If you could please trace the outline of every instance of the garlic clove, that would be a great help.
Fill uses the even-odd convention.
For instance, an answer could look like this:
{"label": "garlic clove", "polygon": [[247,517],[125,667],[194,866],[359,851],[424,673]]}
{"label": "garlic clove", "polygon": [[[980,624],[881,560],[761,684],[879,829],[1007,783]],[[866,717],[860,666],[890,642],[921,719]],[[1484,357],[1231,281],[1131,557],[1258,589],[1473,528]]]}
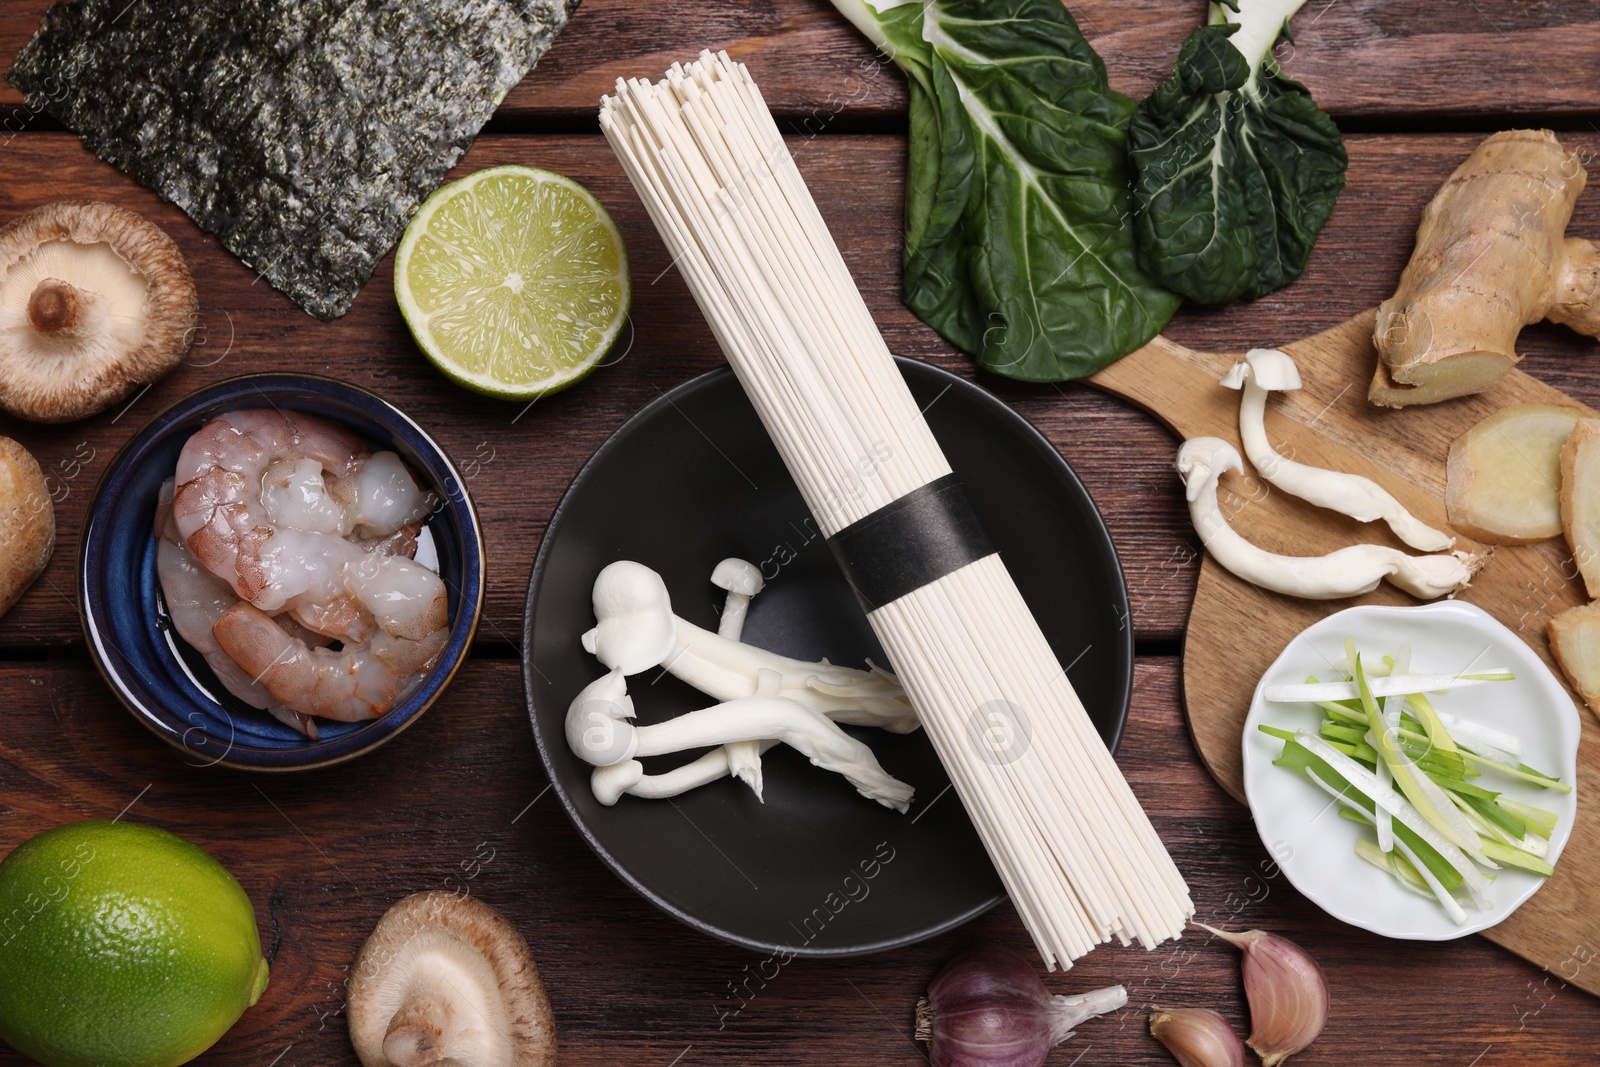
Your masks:
{"label": "garlic clove", "polygon": [[1157,1008],[1150,1017],[1150,1033],[1169,1050],[1182,1067],[1245,1067],[1245,1047],[1230,1025],[1217,1013],[1208,1009],[1191,1008],[1168,1010]]}
{"label": "garlic clove", "polygon": [[1328,1017],[1330,1001],[1326,979],[1319,965],[1305,950],[1286,938],[1259,930],[1232,933],[1195,923],[1243,950],[1241,970],[1253,1028],[1247,1043],[1261,1058],[1264,1067],[1273,1067],[1309,1046],[1323,1030]]}

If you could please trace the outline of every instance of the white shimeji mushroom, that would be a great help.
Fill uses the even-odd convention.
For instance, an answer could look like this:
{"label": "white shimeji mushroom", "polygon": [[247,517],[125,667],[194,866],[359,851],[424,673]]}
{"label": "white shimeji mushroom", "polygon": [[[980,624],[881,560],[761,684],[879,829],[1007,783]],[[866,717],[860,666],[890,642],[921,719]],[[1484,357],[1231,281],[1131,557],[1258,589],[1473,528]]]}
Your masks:
{"label": "white shimeji mushroom", "polygon": [[726,591],[727,595],[719,621],[718,634],[731,640],[740,640],[750,600],[763,589],[765,583],[760,571],[754,564],[742,559],[730,557],[718,563],[711,576],[712,584]]}
{"label": "white shimeji mushroom", "polygon": [[583,647],[608,667],[629,676],[659,666],[695,688],[719,700],[728,701],[757,696],[763,670],[776,673],[779,682],[773,695],[796,701],[840,723],[877,727],[898,733],[911,733],[920,725],[902,687],[891,673],[875,667],[870,672],[789,658],[711,633],[674,615],[666,587],[656,571],[632,561],[616,561],[602,570],[594,585],[593,603],[598,625],[583,635]]}
{"label": "white shimeji mushroom", "polygon": [[[578,756],[598,767],[609,767],[646,757],[743,741],[779,740],[805,754],[814,765],[844,775],[862,795],[903,812],[908,806],[914,790],[884,772],[869,747],[848,735],[819,711],[784,697],[752,697],[736,699],[645,726],[632,724],[633,707],[620,669],[614,669],[582,690],[569,707],[566,725],[568,744]],[[644,778],[641,764],[638,771],[616,772],[623,780],[635,773]],[[606,800],[597,787],[597,798]]]}
{"label": "white shimeji mushroom", "polygon": [[1413,557],[1392,547],[1368,544],[1349,546],[1320,557],[1298,557],[1271,553],[1250,543],[1231,528],[1218,503],[1217,482],[1225,470],[1242,470],[1242,461],[1234,447],[1219,438],[1201,437],[1186,441],[1178,452],[1176,467],[1185,484],[1191,519],[1205,547],[1221,566],[1240,578],[1267,589],[1307,599],[1338,599],[1372,591],[1384,578],[1421,599],[1431,599],[1465,589],[1481,560],[1464,552]]}
{"label": "white shimeji mushroom", "polygon": [[[746,560],[730,557],[718,563],[711,576],[712,584],[726,591],[725,603],[719,619],[718,636],[734,641],[740,640],[751,599],[764,588],[765,581],[758,567]],[[728,772],[748,785],[760,800],[764,796],[760,746],[758,742],[745,741],[723,746]],[[758,687],[758,695],[772,695]]]}
{"label": "white shimeji mushroom", "polygon": [[1315,505],[1342,513],[1363,523],[1382,519],[1403,542],[1422,552],[1447,552],[1454,544],[1454,538],[1421,522],[1384,488],[1364,476],[1302,464],[1279,453],[1269,442],[1264,426],[1267,393],[1300,390],[1302,383],[1293,358],[1276,349],[1253,349],[1219,381],[1225,387],[1242,390],[1239,425],[1245,456],[1270,485]]}

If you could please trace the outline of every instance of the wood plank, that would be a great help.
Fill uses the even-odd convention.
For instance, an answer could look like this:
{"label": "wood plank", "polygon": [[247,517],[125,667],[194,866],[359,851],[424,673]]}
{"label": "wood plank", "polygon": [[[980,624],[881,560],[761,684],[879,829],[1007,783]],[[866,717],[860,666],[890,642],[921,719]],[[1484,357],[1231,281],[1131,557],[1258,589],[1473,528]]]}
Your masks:
{"label": "wood plank", "polygon": [[[735,1064],[926,1063],[908,1038],[914,1001],[942,961],[965,945],[995,941],[1029,954],[1027,935],[1008,904],[956,932],[893,954],[852,960],[795,960],[762,983],[762,957],[704,937],[663,915],[628,890],[590,853],[546,788],[521,704],[519,671],[512,661],[474,660],[438,706],[393,743],[337,770],[280,778],[189,768],[114,705],[86,662],[0,665],[0,691],[8,694],[7,726],[0,733],[0,853],[64,820],[123,816],[178,832],[207,849],[237,875],[254,903],[274,972],[266,995],[202,1062],[211,1064],[355,1065],[343,1014],[343,983],[356,949],[382,911],[407,893],[433,888],[468,891],[504,911],[529,941],[551,994],[566,1065]],[[1138,663],[1133,711],[1119,761],[1194,890],[1201,920],[1231,928],[1261,927],[1290,934],[1319,959],[1330,981],[1333,1009],[1328,1028],[1309,1054],[1316,1063],[1469,1063],[1492,1048],[1483,1064],[1564,1065],[1588,1061],[1600,1036],[1600,1004],[1481,939],[1403,947],[1337,923],[1300,897],[1281,877],[1248,818],[1213,782],[1184,738],[1175,658],[1146,658]],[[1198,934],[1154,951],[1105,946],[1046,982],[1053,992],[1075,992],[1121,982],[1130,990],[1129,1010],[1085,1027],[1051,1060],[1170,1066],[1171,1058],[1145,1031],[1149,1006],[1210,1006],[1247,1032],[1235,950]],[[1406,1036],[1389,1051],[1373,1045],[1375,1032]],[[0,1045],[0,1066],[27,1062]],[[868,898],[863,906],[893,907],[893,899]]]}
{"label": "wood plank", "polygon": [[[77,535],[96,481],[123,440],[162,407],[202,385],[249,370],[296,369],[329,374],[375,390],[411,413],[467,468],[478,472],[467,484],[485,518],[492,569],[481,640],[514,642],[528,575],[544,524],[572,475],[609,432],[660,391],[719,364],[719,353],[625,177],[598,135],[482,138],[456,173],[509,162],[546,166],[586,182],[615,215],[631,250],[636,290],[632,337],[623,355],[580,386],[529,408],[481,399],[445,382],[415,350],[394,305],[387,259],[346,317],[324,325],[301,312],[165,203],[88,155],[71,135],[29,133],[0,151],[0,221],[45,201],[71,196],[98,196],[146,213],[173,234],[196,271],[205,339],[178,370],[126,407],[68,427],[39,427],[0,416],[0,432],[23,440],[53,476],[58,495],[59,547],[42,581],[0,622],[0,647],[37,646],[79,641],[74,602]],[[1167,335],[1196,349],[1226,351],[1296,339],[1331,326],[1388,295],[1403,265],[1422,205],[1478,139],[1469,135],[1352,137],[1350,182],[1300,282],[1249,305],[1179,312]],[[1073,465],[1105,513],[1130,583],[1136,635],[1170,641],[1182,634],[1199,558],[1171,469],[1173,437],[1130,406],[1080,385],[1035,386],[982,375],[980,380],[1037,425]],[[898,300],[903,141],[888,137],[832,136],[792,141],[793,150],[893,350],[975,378],[973,365],[912,316]],[[1525,369],[1578,396],[1600,401],[1600,363],[1593,342],[1552,326],[1524,331]],[[1600,236],[1600,193],[1581,197],[1572,233]],[[1600,151],[1600,135],[1564,137],[1580,153]]]}
{"label": "wood plank", "polygon": [[[1278,57],[1288,74],[1306,83],[1322,106],[1338,118],[1405,123],[1407,128],[1426,128],[1429,120],[1465,116],[1530,116],[1569,122],[1600,113],[1600,88],[1591,73],[1600,43],[1600,2],[1530,3],[1513,0],[1480,0],[1457,9],[1411,0],[1314,0],[1295,21],[1296,44],[1281,46]],[[866,41],[823,0],[762,0],[709,4],[687,0],[586,0],[536,71],[508,94],[499,116],[519,122],[551,117],[592,123],[598,100],[620,76],[655,76],[671,62],[690,57],[702,47],[723,48],[752,66],[771,104],[789,119],[813,129],[842,116],[859,123],[893,121],[906,107],[903,79],[884,67]],[[1140,99],[1168,75],[1182,39],[1201,19],[1203,8],[1196,0],[1070,0],[1069,8],[1106,62],[1114,88]],[[0,12],[0,70],[30,37],[51,0],[11,0]],[[29,117],[15,88],[0,82],[0,126],[9,132]]]}

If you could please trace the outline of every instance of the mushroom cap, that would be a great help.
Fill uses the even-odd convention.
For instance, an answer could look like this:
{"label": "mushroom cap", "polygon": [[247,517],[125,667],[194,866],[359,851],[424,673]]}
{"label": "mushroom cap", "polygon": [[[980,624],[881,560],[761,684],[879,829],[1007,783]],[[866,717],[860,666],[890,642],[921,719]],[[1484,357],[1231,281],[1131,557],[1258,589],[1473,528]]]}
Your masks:
{"label": "mushroom cap", "polygon": [[1256,348],[1246,352],[1245,360],[1250,369],[1252,380],[1263,389],[1270,391],[1293,391],[1302,388],[1302,381],[1294,360],[1285,352],[1275,349]]}
{"label": "mushroom cap", "polygon": [[565,731],[569,747],[576,755],[595,766],[607,766],[632,759],[638,747],[638,735],[629,721],[635,713],[622,673],[615,669],[585,687],[570,704],[565,721]]}
{"label": "mushroom cap", "polygon": [[1219,381],[1220,386],[1235,390],[1241,390],[1249,379],[1250,371],[1248,363],[1240,361],[1233,364]]}
{"label": "mushroom cap", "polygon": [[1242,471],[1242,460],[1236,449],[1226,441],[1213,437],[1197,437],[1184,442],[1178,451],[1175,466],[1186,486],[1187,500],[1194,501],[1205,485],[1216,481],[1227,470]]}
{"label": "mushroom cap", "polygon": [[760,570],[753,564],[743,559],[732,557],[723,560],[716,565],[711,577],[711,582],[716,586],[729,592],[753,597],[764,588],[764,580]]}
{"label": "mushroom cap", "polygon": [[677,639],[677,627],[668,592],[658,573],[637,562],[622,560],[607,565],[597,577],[592,591],[592,602],[598,625],[583,636],[583,645],[607,667],[631,675],[659,666],[673,650]]}
{"label": "mushroom cap", "polygon": [[59,201],[33,209],[0,229],[0,407],[19,417],[39,422],[65,422],[93,415],[171,370],[186,352],[199,307],[193,280],[178,248],[161,229],[131,210],[98,201]]}
{"label": "mushroom cap", "polygon": [[591,789],[597,800],[605,806],[614,806],[626,792],[638,784],[644,778],[644,767],[639,761],[630,759],[607,766],[597,767],[591,772]]}
{"label": "mushroom cap", "polygon": [[554,1019],[536,965],[523,938],[499,912],[472,897],[436,890],[411,895],[390,907],[364,943],[349,974],[347,1012],[352,1044],[365,1067],[417,1067],[446,1060],[475,1067],[551,1067],[555,1063],[556,1035]]}
{"label": "mushroom cap", "polygon": [[52,498],[44,475],[36,460],[21,444],[0,436],[0,614],[4,614],[41,573],[51,557],[55,540],[55,523]]}

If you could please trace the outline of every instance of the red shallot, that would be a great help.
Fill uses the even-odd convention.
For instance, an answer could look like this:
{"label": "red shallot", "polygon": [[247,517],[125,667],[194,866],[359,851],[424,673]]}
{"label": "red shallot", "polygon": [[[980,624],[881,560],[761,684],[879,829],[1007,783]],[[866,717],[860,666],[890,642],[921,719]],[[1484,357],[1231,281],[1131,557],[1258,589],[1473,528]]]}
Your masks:
{"label": "red shallot", "polygon": [[964,951],[946,963],[917,1005],[916,1038],[930,1043],[929,1057],[933,1067],[1040,1067],[1050,1049],[1071,1036],[1074,1027],[1085,1020],[1123,1007],[1127,1001],[1126,990],[1119,985],[1072,996],[1051,995],[1027,959],[1000,946],[984,946]]}

